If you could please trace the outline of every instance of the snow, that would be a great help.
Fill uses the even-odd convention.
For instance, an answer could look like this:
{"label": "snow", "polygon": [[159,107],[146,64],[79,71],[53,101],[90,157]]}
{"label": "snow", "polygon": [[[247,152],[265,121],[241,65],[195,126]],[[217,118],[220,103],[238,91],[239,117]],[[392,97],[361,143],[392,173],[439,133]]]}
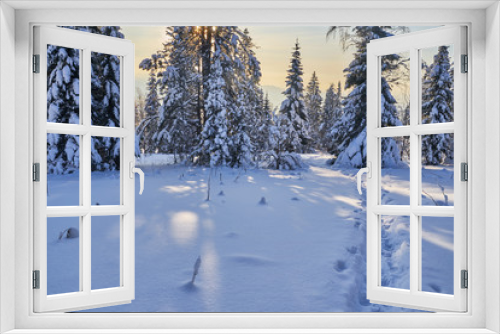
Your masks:
{"label": "snow", "polygon": [[[345,312],[404,311],[399,308],[370,304],[366,297],[366,198],[357,194],[354,169],[333,169],[325,163],[332,156],[323,154],[305,154],[301,157],[307,168],[291,171],[275,170],[192,167],[172,164],[173,156],[158,155],[138,157],[137,164],[146,173],[144,194],[136,197],[136,299],[130,304],[96,309],[91,312]],[[453,281],[453,220],[448,218],[425,218],[423,228],[423,290],[451,294]],[[78,290],[78,238],[59,238],[60,233],[70,227],[78,228],[78,218],[50,218],[48,227],[49,287],[51,294]],[[119,232],[118,217],[92,217],[92,288],[115,287],[119,281]],[[408,287],[408,218],[383,216],[383,281],[389,286]],[[74,205],[78,198],[78,174],[49,175],[48,205]],[[436,186],[437,180],[452,199],[452,179],[449,168],[432,168],[423,172],[433,175],[422,188],[435,198],[443,198],[442,188]],[[384,175],[390,176],[383,185],[384,196],[396,200],[407,192],[408,169],[387,169]],[[101,198],[93,198],[91,202],[104,201],[101,197],[112,197],[120,172],[93,172],[93,194],[100,194]],[[207,202],[208,181],[211,195]]]}

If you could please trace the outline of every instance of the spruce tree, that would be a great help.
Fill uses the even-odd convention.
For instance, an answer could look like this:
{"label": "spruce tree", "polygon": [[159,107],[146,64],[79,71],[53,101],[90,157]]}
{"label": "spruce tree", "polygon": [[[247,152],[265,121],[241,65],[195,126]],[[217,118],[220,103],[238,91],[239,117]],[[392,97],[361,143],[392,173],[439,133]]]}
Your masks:
{"label": "spruce tree", "polygon": [[315,148],[319,147],[320,139],[320,127],[324,119],[324,115],[322,112],[322,100],[321,91],[319,87],[319,81],[316,75],[316,72],[314,71],[311,78],[310,82],[308,84],[305,99],[305,105],[307,110],[307,114],[309,118],[309,131],[312,142],[311,145]]}
{"label": "spruce tree", "polygon": [[[453,122],[453,101],[454,97],[453,88],[452,72],[449,55],[448,46],[440,46],[437,53],[434,57],[433,62],[429,67],[427,79],[424,83],[425,89],[423,93],[422,110],[422,124]],[[422,153],[423,163],[427,165],[438,165],[443,163],[447,160],[453,160],[453,137],[449,134],[437,134],[431,135],[423,136],[422,145]]]}
{"label": "spruce tree", "polygon": [[303,73],[299,43],[297,39],[294,47],[286,80],[286,89],[283,93],[286,98],[282,103],[279,113],[288,119],[282,122],[287,130],[288,136],[285,149],[290,152],[304,153],[312,142],[308,131],[309,121],[303,95],[303,81],[302,77]]}

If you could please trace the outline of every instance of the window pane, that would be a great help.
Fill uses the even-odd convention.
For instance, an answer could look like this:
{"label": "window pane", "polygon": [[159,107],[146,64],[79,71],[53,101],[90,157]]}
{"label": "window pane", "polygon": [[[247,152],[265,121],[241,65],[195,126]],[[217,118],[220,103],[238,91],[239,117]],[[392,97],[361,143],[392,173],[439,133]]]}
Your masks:
{"label": "window pane", "polygon": [[387,55],[380,57],[381,65],[381,109],[380,114],[382,127],[409,125],[410,123],[409,105],[410,97],[410,66],[409,51],[395,54]]}
{"label": "window pane", "polygon": [[101,53],[91,52],[92,76],[92,85],[91,89],[92,99],[92,125],[114,127],[120,127],[120,57]]}
{"label": "window pane", "polygon": [[454,66],[455,62],[453,45],[429,48],[420,50],[422,66],[422,119],[422,124],[454,122]]}
{"label": "window pane", "polygon": [[450,217],[421,217],[422,259],[422,291],[449,294],[453,294],[454,290],[453,288],[454,280],[453,276],[454,268],[454,218]]}
{"label": "window pane", "polygon": [[80,137],[75,135],[55,134],[47,134],[47,206],[76,206],[80,205],[79,192],[80,188],[79,186],[80,156],[79,149]]}
{"label": "window pane", "polygon": [[383,205],[410,205],[410,199],[409,195],[410,189],[410,139],[408,135],[403,137],[381,138],[381,162],[382,166],[380,183],[381,189],[381,196],[380,203]]}
{"label": "window pane", "polygon": [[48,295],[80,291],[79,275],[80,261],[79,241],[80,217],[65,217],[61,218],[47,218],[47,293]]}
{"label": "window pane", "polygon": [[381,236],[381,286],[403,289],[410,289],[410,229],[410,220],[409,216],[380,216]]}
{"label": "window pane", "polygon": [[91,187],[91,201],[92,205],[120,205],[121,202],[120,191],[121,180],[120,175],[120,138],[108,137],[92,137],[92,169],[91,178],[92,182]]}
{"label": "window pane", "polygon": [[454,206],[454,159],[453,155],[454,149],[454,134],[437,134],[435,135],[427,135],[421,136],[422,144],[422,205],[449,206]]}
{"label": "window pane", "polygon": [[100,289],[120,286],[120,254],[121,216],[92,216],[91,221],[91,247],[92,251],[91,260],[91,270],[92,274],[91,289]]}
{"label": "window pane", "polygon": [[47,122],[76,124],[80,124],[80,50],[51,45],[47,45]]}

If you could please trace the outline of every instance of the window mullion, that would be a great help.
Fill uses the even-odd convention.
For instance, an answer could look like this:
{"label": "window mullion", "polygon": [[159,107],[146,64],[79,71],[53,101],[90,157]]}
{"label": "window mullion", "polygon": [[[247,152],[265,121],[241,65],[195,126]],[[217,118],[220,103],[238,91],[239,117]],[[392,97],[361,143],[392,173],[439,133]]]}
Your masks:
{"label": "window mullion", "polygon": [[420,261],[421,257],[420,236],[420,217],[415,214],[414,209],[419,205],[420,183],[420,163],[419,155],[420,149],[419,137],[414,131],[418,124],[420,104],[420,72],[421,64],[418,49],[412,48],[410,51],[410,126],[411,130],[410,137],[410,205],[411,209],[410,218],[410,289],[411,293],[416,293],[419,289],[421,278],[421,270]]}
{"label": "window mullion", "polygon": [[[90,209],[81,219],[82,223],[81,229],[83,232],[81,236],[80,247],[80,252],[82,255],[82,263],[81,278],[83,281],[83,292],[90,293],[91,287],[91,217],[90,213],[91,199],[91,133],[88,131],[82,136],[80,148],[80,155],[82,160],[80,164],[81,175],[82,202],[83,206]],[[82,50],[81,67],[83,72],[81,81],[82,93],[81,99],[82,103],[82,123],[89,131],[91,123],[91,50],[87,48]]]}

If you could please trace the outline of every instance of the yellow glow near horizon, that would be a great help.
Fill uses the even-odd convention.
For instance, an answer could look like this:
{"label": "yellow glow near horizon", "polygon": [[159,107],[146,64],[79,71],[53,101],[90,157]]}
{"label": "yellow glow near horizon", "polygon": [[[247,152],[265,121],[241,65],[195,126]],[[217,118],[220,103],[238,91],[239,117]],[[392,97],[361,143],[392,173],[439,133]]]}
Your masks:
{"label": "yellow glow near horizon", "polygon": [[[247,27],[254,42],[257,47],[255,51],[257,57],[261,63],[262,73],[261,84],[265,90],[269,92],[271,100],[275,106],[279,106],[280,93],[285,87],[285,81],[292,51],[297,38],[301,48],[302,63],[304,72],[303,79],[305,88],[315,70],[319,79],[320,87],[324,96],[326,90],[332,83],[336,88],[339,80],[344,87],[345,79],[344,70],[352,60],[354,49],[343,51],[338,41],[326,37],[328,26],[252,26]],[[162,44],[166,41],[165,27],[145,27],[129,26],[121,28],[125,38],[131,40],[135,45],[136,49],[135,70],[136,85],[144,94],[149,72],[139,69],[140,62],[162,48]],[[411,27],[411,31],[424,29],[429,27]]]}

